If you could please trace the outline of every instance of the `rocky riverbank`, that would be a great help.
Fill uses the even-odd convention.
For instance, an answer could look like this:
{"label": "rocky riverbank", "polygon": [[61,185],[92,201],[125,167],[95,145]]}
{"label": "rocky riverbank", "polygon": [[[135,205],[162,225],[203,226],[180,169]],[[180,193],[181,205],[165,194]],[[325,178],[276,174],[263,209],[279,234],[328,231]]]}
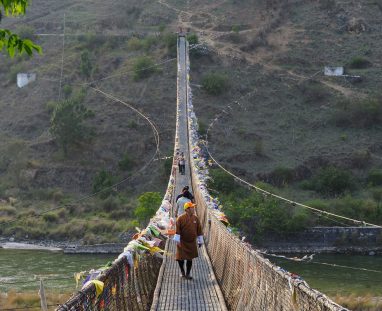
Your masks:
{"label": "rocky riverbank", "polygon": [[110,243],[104,244],[86,245],[82,245],[81,241],[63,241],[41,240],[16,240],[12,238],[0,238],[0,248],[9,249],[37,250],[56,251],[61,251],[65,253],[78,254],[84,253],[93,254],[101,253],[104,254],[117,254],[121,253],[126,245],[126,243]]}

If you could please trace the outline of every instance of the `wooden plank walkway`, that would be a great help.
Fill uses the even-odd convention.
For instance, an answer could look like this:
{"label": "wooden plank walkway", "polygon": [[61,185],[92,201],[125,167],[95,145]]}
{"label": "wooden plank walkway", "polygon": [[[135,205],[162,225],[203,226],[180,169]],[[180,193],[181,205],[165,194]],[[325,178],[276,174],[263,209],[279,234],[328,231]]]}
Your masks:
{"label": "wooden plank walkway", "polygon": [[[191,273],[194,279],[188,280],[180,278],[180,271],[178,265],[173,256],[167,259],[164,268],[159,299],[157,306],[155,310],[191,310],[195,311],[216,310],[226,310],[225,304],[219,287],[217,283],[211,266],[210,265],[208,256],[204,247],[199,249],[199,258],[193,260],[193,265]],[[172,240],[169,244],[169,252],[175,254],[176,249],[175,244]]]}
{"label": "wooden plank walkway", "polygon": [[[167,243],[167,250],[172,254],[165,257],[161,270],[157,286],[151,311],[158,310],[179,310],[184,311],[227,310],[222,293],[215,277],[208,255],[204,246],[199,249],[199,257],[193,260],[193,266],[191,272],[192,280],[187,280],[180,277],[180,270],[175,258],[176,246],[172,240]],[[181,193],[181,189],[187,185],[191,187],[191,179],[189,161],[188,130],[187,125],[187,71],[186,54],[187,52],[185,39],[180,36],[178,50],[178,123],[177,121],[179,144],[179,150],[184,153],[186,160],[186,170],[185,175],[180,175],[177,169],[175,189],[176,193]]]}

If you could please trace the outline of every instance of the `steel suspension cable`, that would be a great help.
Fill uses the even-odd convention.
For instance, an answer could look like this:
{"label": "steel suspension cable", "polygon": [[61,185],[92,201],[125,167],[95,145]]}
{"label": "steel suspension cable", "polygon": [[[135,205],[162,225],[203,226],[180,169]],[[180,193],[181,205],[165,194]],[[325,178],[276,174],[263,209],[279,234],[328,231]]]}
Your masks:
{"label": "steel suspension cable", "polygon": [[256,251],[266,256],[277,258],[285,259],[285,260],[297,262],[309,263],[322,265],[335,267],[347,269],[365,271],[365,272],[382,273],[382,271],[380,270],[376,270],[351,266],[342,265],[330,263],[314,261],[310,260],[291,258],[282,255],[272,254],[258,250]]}

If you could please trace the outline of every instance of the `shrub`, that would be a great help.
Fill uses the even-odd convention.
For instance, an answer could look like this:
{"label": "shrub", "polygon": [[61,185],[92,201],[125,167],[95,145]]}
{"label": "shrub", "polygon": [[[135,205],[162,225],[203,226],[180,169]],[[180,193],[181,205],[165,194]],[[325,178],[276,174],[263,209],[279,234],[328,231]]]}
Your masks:
{"label": "shrub", "polygon": [[128,49],[133,51],[140,50],[143,46],[142,41],[139,39],[135,37],[132,37],[132,38],[128,40],[128,44],[127,45]]}
{"label": "shrub", "polygon": [[176,56],[177,50],[177,35],[172,33],[168,33],[163,36],[163,40],[167,49],[167,53],[171,56]]}
{"label": "shrub", "polygon": [[273,193],[277,193],[277,191],[272,185],[265,182],[259,181],[258,180],[255,184],[255,186],[256,186],[266,191]]}
{"label": "shrub", "polygon": [[197,34],[193,33],[187,35],[187,39],[190,45],[197,44],[198,44],[199,41],[198,38]]}
{"label": "shrub", "polygon": [[208,187],[210,187],[216,190],[225,194],[228,194],[235,190],[236,186],[235,182],[233,177],[222,170],[218,168],[216,169],[210,169],[209,173],[211,178],[208,183]]}
{"label": "shrub", "polygon": [[89,33],[84,36],[79,36],[79,40],[84,44],[85,48],[89,49],[89,50],[93,51],[98,48],[102,46],[107,40],[105,36],[101,35],[93,34],[94,33]]}
{"label": "shrub", "polygon": [[300,92],[301,91],[304,96],[305,100],[312,103],[316,102],[320,102],[327,98],[329,95],[329,93],[323,84],[313,80],[309,80],[299,85]]}
{"label": "shrub", "polygon": [[259,241],[259,238],[268,233],[272,233],[281,234],[287,232],[294,232],[299,231],[307,227],[309,218],[307,213],[303,210],[281,203],[273,198],[264,198],[260,193],[252,193],[251,195],[239,201],[235,200],[224,203],[224,210],[233,225],[241,228],[245,233]]}
{"label": "shrub", "polygon": [[382,202],[382,188],[374,188],[376,189],[372,189],[372,196],[375,201],[379,204]]}
{"label": "shrub", "polygon": [[107,212],[111,212],[117,210],[120,206],[121,202],[117,198],[110,196],[109,195],[102,203],[102,209]]}
{"label": "shrub", "polygon": [[72,91],[72,86],[67,84],[65,85],[64,85],[62,90],[63,92],[64,98],[66,99],[71,95],[73,90]]}
{"label": "shrub", "polygon": [[46,222],[53,223],[57,223],[59,219],[59,217],[57,213],[53,212],[49,212],[45,214],[43,214],[43,218]]}
{"label": "shrub", "polygon": [[141,56],[136,59],[133,66],[134,73],[133,76],[134,80],[140,80],[144,78],[146,78],[150,76],[158,70],[157,66],[156,65],[150,57],[146,56]]}
{"label": "shrub", "polygon": [[207,74],[202,78],[202,86],[206,91],[208,93],[212,95],[219,95],[221,94],[227,89],[228,85],[228,79],[225,75],[218,73],[211,72]]}
{"label": "shrub", "polygon": [[118,164],[119,168],[123,171],[127,171],[132,169],[134,165],[134,160],[127,154],[125,154],[121,160],[120,160]]}
{"label": "shrub", "polygon": [[370,66],[370,62],[366,59],[362,57],[358,56],[353,58],[352,58],[348,64],[349,68],[357,69],[361,69],[366,68]]}
{"label": "shrub", "polygon": [[114,232],[114,221],[109,220],[105,219],[93,219],[87,222],[88,230],[93,233],[98,234],[98,235],[104,233]]}
{"label": "shrub", "polygon": [[368,177],[368,182],[373,186],[375,186],[382,185],[382,169],[374,169],[370,171]]}
{"label": "shrub", "polygon": [[234,33],[238,33],[240,29],[241,28],[237,25],[233,25],[231,29]]}
{"label": "shrub", "polygon": [[64,230],[66,231],[63,235],[72,239],[78,239],[83,237],[87,229],[87,221],[79,219],[74,219],[64,226]]}
{"label": "shrub", "polygon": [[112,186],[115,182],[115,178],[114,177],[111,173],[104,170],[102,170],[94,177],[93,182],[93,191],[94,193],[98,193],[101,198],[105,199],[109,196],[115,193],[115,191],[112,187]]}
{"label": "shrub", "polygon": [[168,177],[169,173],[171,173],[173,161],[173,158],[168,158],[163,161],[163,175],[166,179]]}
{"label": "shrub", "polygon": [[83,243],[86,245],[92,245],[97,244],[99,239],[97,237],[94,233],[86,233],[84,237],[83,238]]}
{"label": "shrub", "polygon": [[337,126],[348,127],[370,128],[375,125],[379,125],[382,121],[382,95],[377,97],[370,97],[363,100],[359,100],[347,101],[340,103],[338,111],[334,118]]}
{"label": "shrub", "polygon": [[5,216],[12,216],[16,215],[16,208],[12,206],[8,205],[2,205],[4,206],[0,206],[0,217]]}
{"label": "shrub", "polygon": [[90,54],[88,50],[86,50],[81,53],[81,57],[80,70],[82,75],[88,78],[91,76],[93,69],[92,62],[91,64],[90,58]]}
{"label": "shrub", "polygon": [[207,131],[207,125],[202,121],[198,120],[198,134],[202,137],[204,137],[206,135]]}
{"label": "shrub", "polygon": [[312,184],[313,190],[314,190],[324,195],[334,196],[342,194],[346,191],[352,191],[355,187],[355,183],[354,178],[351,173],[335,167],[330,166],[321,170],[317,175],[313,177]]}
{"label": "shrub", "polygon": [[345,197],[331,201],[331,211],[338,214],[353,218],[371,222],[376,223],[381,223],[382,219],[382,215],[379,211],[377,203],[371,200],[357,199],[350,196],[345,196]]}
{"label": "shrub", "polygon": [[84,106],[82,102],[83,98],[80,97],[64,100],[57,103],[52,113],[50,131],[53,136],[62,148],[65,156],[67,155],[69,147],[80,143],[92,137],[92,130],[84,124],[84,121],[94,115],[92,111]]}
{"label": "shrub", "polygon": [[130,120],[128,123],[128,127],[132,129],[137,129],[138,127],[138,123],[134,120]]}
{"label": "shrub", "polygon": [[[130,209],[126,207],[122,207],[124,208],[120,210],[112,210],[107,212],[109,212],[108,217],[110,219],[118,220],[125,219],[131,216]],[[140,224],[136,225],[139,226],[139,225]]]}
{"label": "shrub", "polygon": [[159,37],[153,36],[146,36],[142,41],[142,45],[144,50],[149,51],[153,45],[156,45],[158,43]]}
{"label": "shrub", "polygon": [[155,213],[160,206],[162,199],[161,194],[157,192],[148,192],[144,193],[138,197],[138,205],[134,212],[134,213],[138,220],[141,224],[145,224]]}
{"label": "shrub", "polygon": [[293,169],[285,167],[277,167],[270,175],[270,179],[274,185],[279,186],[284,186],[289,183],[293,181],[294,176],[294,172]]}
{"label": "shrub", "polygon": [[165,28],[166,30],[166,25],[162,23],[158,26],[159,33],[160,31],[161,33],[164,32]]}

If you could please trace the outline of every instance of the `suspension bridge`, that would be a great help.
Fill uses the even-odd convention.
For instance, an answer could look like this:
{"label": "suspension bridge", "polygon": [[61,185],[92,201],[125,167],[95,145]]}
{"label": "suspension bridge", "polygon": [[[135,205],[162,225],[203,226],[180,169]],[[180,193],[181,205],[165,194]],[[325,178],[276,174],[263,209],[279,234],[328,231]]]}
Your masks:
{"label": "suspension bridge", "polygon": [[[193,109],[191,90],[189,86],[189,46],[184,34],[179,34],[177,43],[178,47],[177,62],[178,73],[177,82],[177,118],[174,148],[174,160],[166,193],[161,206],[146,228],[134,237],[110,268],[99,274],[95,279],[91,280],[68,300],[56,309],[60,311],[69,310],[199,310],[306,310],[312,311],[331,310],[336,311],[347,310],[329,299],[323,294],[311,288],[300,278],[272,264],[260,254],[228,231],[226,226],[219,220],[219,213],[206,187],[207,169],[198,146],[197,121]],[[171,239],[173,210],[175,203],[175,194],[181,192],[183,185],[189,185],[197,203],[197,213],[203,228],[205,244],[199,249],[199,257],[194,262],[192,273],[193,280],[186,280],[179,277],[179,269],[174,258],[175,244]],[[175,161],[175,154],[181,150],[186,157],[186,171],[184,175],[179,174]]]}

